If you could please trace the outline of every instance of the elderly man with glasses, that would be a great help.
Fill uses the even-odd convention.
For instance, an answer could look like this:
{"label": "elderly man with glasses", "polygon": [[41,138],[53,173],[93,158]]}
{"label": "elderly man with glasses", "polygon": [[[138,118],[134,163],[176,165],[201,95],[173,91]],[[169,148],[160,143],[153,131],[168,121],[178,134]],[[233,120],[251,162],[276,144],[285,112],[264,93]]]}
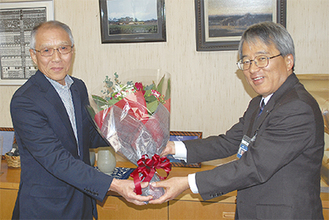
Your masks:
{"label": "elderly man with glasses", "polygon": [[171,200],[185,190],[190,188],[193,193],[199,193],[204,200],[207,200],[237,190],[236,219],[323,219],[322,208],[320,197],[320,171],[324,148],[324,127],[322,115],[318,105],[314,98],[307,92],[294,73],[295,56],[293,40],[285,28],[278,24],[271,22],[263,22],[249,27],[242,36],[239,47],[239,53],[240,59],[237,64],[238,68],[242,70],[248,83],[259,95],[252,99],[245,113],[233,127],[224,134],[203,139],[180,142],[169,142],[162,155],[173,154],[177,157],[186,158],[188,163],[199,162],[227,157],[236,154],[238,159],[208,171],[199,172],[183,177],[177,177],[151,184],[157,187],[166,187],[166,192],[160,199],[149,202],[156,204]]}
{"label": "elderly man with glasses", "polygon": [[12,219],[93,219],[97,219],[96,200],[102,201],[109,190],[116,191],[128,201],[138,205],[143,205],[152,198],[134,194],[134,184],[132,180],[119,180],[100,172],[90,165],[89,149],[108,145],[95,129],[89,118],[85,107],[89,104],[86,86],[81,80],[68,75],[72,62],[74,43],[70,27],[58,21],[49,21],[39,25],[32,30],[31,38],[30,53],[34,62],[38,67],[38,71],[22,86],[15,93],[11,102],[11,114],[21,159],[21,176],[19,189]]}

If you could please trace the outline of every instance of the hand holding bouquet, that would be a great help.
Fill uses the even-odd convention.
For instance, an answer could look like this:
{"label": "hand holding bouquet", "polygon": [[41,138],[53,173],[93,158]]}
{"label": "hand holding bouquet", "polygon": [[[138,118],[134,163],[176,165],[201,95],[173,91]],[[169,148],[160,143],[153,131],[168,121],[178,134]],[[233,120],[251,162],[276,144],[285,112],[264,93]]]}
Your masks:
{"label": "hand holding bouquet", "polygon": [[[158,181],[167,177],[171,168],[169,160],[164,157],[160,159],[159,155],[165,147],[170,137],[169,127],[170,119],[170,80],[169,75],[164,75],[157,80],[151,79],[155,76],[148,76],[146,81],[152,81],[148,84],[140,81],[136,82],[130,81],[123,85],[119,80],[119,76],[115,73],[113,82],[108,76],[105,80],[106,89],[102,91],[102,95],[92,95],[94,107],[90,107],[89,111],[94,119],[101,133],[116,151],[138,166],[136,170],[131,174],[134,179],[135,185],[135,190],[137,194],[142,194],[140,183],[141,181],[149,182]],[[165,191],[161,188],[152,188],[149,184],[149,188],[143,189],[143,195],[152,195],[155,199],[160,197]],[[167,175],[163,177],[157,174],[156,169],[164,169]]]}

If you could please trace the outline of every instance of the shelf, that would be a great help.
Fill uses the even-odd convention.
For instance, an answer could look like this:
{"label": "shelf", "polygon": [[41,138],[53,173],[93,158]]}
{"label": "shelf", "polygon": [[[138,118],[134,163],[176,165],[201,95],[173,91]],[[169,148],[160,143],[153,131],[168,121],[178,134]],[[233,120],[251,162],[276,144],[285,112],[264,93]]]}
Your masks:
{"label": "shelf", "polygon": [[318,102],[321,108],[329,108],[329,74],[299,74],[297,76],[300,81],[305,87],[314,97]]}
{"label": "shelf", "polygon": [[[329,110],[329,74],[299,74],[297,76],[300,81],[305,87],[313,96],[317,101],[319,105],[322,112],[325,110]],[[328,135],[329,133],[329,128],[327,124],[325,126],[325,131]]]}

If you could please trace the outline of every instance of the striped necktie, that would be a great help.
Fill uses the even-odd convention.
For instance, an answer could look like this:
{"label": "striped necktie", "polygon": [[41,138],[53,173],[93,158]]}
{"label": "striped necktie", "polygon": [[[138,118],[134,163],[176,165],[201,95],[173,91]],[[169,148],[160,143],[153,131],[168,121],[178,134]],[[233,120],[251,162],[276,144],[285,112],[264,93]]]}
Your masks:
{"label": "striped necktie", "polygon": [[260,110],[258,116],[258,118],[261,114],[264,108],[265,105],[264,98],[261,102],[260,106]]}

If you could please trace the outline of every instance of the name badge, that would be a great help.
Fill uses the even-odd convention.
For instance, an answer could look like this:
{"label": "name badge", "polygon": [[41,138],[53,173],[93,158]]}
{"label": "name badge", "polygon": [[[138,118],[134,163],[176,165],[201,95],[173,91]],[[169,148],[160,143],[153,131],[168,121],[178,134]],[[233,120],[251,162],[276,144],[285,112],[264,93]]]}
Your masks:
{"label": "name badge", "polygon": [[237,153],[237,157],[240,158],[241,158],[243,154],[247,151],[248,151],[248,147],[250,142],[251,142],[251,140],[248,136],[244,135],[239,147],[239,149]]}

